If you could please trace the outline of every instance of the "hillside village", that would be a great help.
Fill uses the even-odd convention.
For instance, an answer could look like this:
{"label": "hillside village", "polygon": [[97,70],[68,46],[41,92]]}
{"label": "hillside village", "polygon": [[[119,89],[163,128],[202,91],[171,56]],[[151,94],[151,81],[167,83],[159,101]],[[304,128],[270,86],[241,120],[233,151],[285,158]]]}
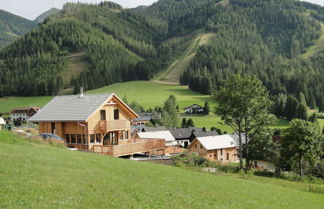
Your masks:
{"label": "hillside village", "polygon": [[[119,1],[60,2],[59,10],[53,7],[55,3],[45,0],[38,4],[52,9],[46,11],[30,20],[3,10],[7,3],[0,6],[0,208],[158,208],[299,209],[322,209],[324,204],[324,5],[294,0],[159,0],[146,6],[138,5],[134,8],[121,6]],[[27,2],[19,2],[18,9]],[[126,0],[123,5],[131,4]]]}

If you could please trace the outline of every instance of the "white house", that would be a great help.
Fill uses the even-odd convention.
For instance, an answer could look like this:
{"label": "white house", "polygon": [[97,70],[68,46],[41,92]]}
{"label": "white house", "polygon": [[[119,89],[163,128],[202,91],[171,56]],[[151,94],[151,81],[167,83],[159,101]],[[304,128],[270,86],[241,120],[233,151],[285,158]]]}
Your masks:
{"label": "white house", "polygon": [[1,131],[4,127],[6,123],[3,118],[0,118],[0,129]]}

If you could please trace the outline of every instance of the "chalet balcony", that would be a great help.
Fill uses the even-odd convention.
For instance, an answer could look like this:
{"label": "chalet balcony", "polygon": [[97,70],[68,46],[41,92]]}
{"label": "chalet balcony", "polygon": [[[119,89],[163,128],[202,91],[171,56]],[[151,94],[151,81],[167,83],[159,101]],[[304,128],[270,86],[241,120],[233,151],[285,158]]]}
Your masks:
{"label": "chalet balcony", "polygon": [[123,130],[129,130],[130,128],[130,122],[126,120],[113,120],[109,121],[101,120],[99,123],[100,130],[104,132],[110,131]]}
{"label": "chalet balcony", "polygon": [[100,153],[105,155],[116,156],[114,157],[129,155],[139,153],[151,152],[163,150],[165,149],[165,140],[163,139],[137,139],[133,140],[129,140],[129,142],[124,144],[116,145],[110,145],[106,146],[102,145],[93,145],[91,151],[96,153]]}

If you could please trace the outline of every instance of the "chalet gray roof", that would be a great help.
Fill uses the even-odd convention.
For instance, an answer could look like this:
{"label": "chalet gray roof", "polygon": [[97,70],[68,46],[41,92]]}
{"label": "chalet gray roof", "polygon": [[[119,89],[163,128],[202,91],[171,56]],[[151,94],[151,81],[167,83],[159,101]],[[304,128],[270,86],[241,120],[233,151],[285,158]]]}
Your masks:
{"label": "chalet gray roof", "polygon": [[155,116],[159,119],[161,118],[161,114],[150,113],[146,112],[143,113],[139,112],[141,113],[137,113],[139,117],[139,118],[132,119],[135,121],[149,121]]}
{"label": "chalet gray roof", "polygon": [[89,116],[93,113],[109,98],[114,94],[94,94],[92,95],[82,95],[84,96],[77,95],[61,96],[57,96],[54,98],[46,105],[33,116],[29,121],[34,122],[49,121],[47,122],[56,121],[86,121]]}
{"label": "chalet gray roof", "polygon": [[203,131],[199,131],[197,132],[193,132],[193,135],[196,137],[200,137],[211,136],[215,136],[219,135],[218,132],[214,131],[206,131],[208,132]]}
{"label": "chalet gray roof", "polygon": [[[229,135],[235,140],[235,141],[238,147],[239,143],[239,135],[236,133],[232,134]],[[246,144],[246,134],[245,133],[241,133],[242,143],[242,144]]]}

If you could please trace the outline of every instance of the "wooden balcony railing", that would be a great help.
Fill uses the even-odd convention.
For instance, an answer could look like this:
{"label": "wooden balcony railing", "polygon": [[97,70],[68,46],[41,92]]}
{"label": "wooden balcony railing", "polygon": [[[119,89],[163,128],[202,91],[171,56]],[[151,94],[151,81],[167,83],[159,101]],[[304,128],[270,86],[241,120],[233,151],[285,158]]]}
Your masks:
{"label": "wooden balcony railing", "polygon": [[148,152],[152,151],[163,150],[165,149],[165,140],[161,139],[136,139],[135,142],[118,145],[111,145],[107,146],[99,145],[93,145],[91,151],[107,155],[116,156],[131,155],[131,154]]}
{"label": "wooden balcony railing", "polygon": [[103,120],[99,122],[99,126],[101,131],[106,131],[123,130],[129,130],[130,128],[130,122],[126,120],[119,120],[105,121]]}

